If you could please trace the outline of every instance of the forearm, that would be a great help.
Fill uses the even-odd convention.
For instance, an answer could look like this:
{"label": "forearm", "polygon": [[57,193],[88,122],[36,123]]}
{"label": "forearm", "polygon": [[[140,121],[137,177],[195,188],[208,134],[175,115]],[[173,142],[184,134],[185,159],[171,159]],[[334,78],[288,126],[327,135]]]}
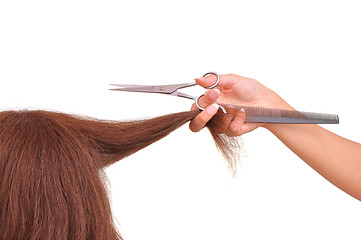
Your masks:
{"label": "forearm", "polygon": [[356,143],[341,137],[317,125],[279,124],[269,124],[264,126],[269,130],[287,146],[291,150],[316,171],[336,186],[357,199],[361,200],[361,144]]}

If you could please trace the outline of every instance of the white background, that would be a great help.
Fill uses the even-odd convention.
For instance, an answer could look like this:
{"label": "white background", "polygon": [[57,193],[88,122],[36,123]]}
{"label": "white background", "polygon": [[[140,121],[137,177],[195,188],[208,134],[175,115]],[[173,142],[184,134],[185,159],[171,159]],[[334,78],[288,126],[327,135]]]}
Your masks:
{"label": "white background", "polygon": [[[285,1],[210,1],[187,0],[179,1],[67,1],[0,1],[0,109],[44,109],[86,115],[103,119],[130,120],[189,110],[192,101],[163,95],[113,92],[108,91],[109,83],[168,84],[189,82],[206,72],[234,73],[256,79],[277,92],[298,110],[340,114],[340,124],[324,127],[354,141],[361,142],[360,112],[361,48],[361,9],[358,1]],[[259,129],[243,137],[245,156],[241,160],[241,166],[236,179],[232,180],[226,165],[215,148],[208,132],[191,133],[187,125],[155,144],[108,168],[113,210],[123,236],[128,240],[153,239],[161,240],[270,239],[361,239],[361,203],[330,184],[293,154],[265,129]],[[205,91],[199,87],[196,94]]]}

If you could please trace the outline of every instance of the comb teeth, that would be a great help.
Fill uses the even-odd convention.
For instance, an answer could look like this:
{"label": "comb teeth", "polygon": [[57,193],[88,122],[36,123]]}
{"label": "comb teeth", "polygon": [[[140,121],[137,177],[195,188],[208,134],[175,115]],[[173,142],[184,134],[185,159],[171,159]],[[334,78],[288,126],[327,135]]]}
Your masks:
{"label": "comb teeth", "polygon": [[237,110],[244,109],[246,113],[246,117],[245,122],[273,123],[282,123],[305,124],[338,124],[339,120],[338,115],[330,114],[318,113],[308,112],[304,112],[292,110],[276,109],[257,107],[245,106],[241,105],[221,104],[223,106],[227,108],[231,107]]}

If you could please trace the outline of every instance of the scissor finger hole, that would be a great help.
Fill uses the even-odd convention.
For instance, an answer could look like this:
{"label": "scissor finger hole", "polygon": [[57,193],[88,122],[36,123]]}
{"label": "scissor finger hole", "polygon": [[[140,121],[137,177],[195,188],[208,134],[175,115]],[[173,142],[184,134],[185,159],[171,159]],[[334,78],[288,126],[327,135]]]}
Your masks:
{"label": "scissor finger hole", "polygon": [[[195,103],[199,110],[203,111],[204,110],[206,109],[204,108],[201,106],[200,106],[199,102],[200,98],[204,96],[206,94],[201,94],[203,95],[198,96],[195,101]],[[216,103],[225,115],[227,112],[223,106],[218,105],[217,101],[214,101],[215,105]]]}
{"label": "scissor finger hole", "polygon": [[218,74],[214,72],[209,72],[203,75],[203,77],[206,77],[208,75],[215,75],[217,78],[216,83],[213,85],[209,87],[205,87],[206,89],[210,89],[214,88],[219,84],[220,80],[220,78]]}
{"label": "scissor finger hole", "polygon": [[195,101],[195,103],[199,110],[203,111],[204,110],[206,109],[202,107],[201,107],[199,102],[200,98],[204,96],[206,94],[201,94],[203,95],[198,96]]}

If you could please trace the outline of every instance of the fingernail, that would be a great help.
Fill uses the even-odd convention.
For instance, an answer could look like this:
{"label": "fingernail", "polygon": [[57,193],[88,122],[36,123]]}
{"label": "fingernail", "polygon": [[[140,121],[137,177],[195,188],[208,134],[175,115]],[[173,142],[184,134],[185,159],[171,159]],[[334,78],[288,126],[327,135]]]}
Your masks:
{"label": "fingernail", "polygon": [[206,78],[204,77],[197,77],[199,78],[195,78],[195,80],[204,80]]}
{"label": "fingernail", "polygon": [[209,108],[208,106],[206,110],[208,114],[209,113],[211,115],[213,115],[217,113],[218,109],[218,105],[214,104],[210,105]]}

